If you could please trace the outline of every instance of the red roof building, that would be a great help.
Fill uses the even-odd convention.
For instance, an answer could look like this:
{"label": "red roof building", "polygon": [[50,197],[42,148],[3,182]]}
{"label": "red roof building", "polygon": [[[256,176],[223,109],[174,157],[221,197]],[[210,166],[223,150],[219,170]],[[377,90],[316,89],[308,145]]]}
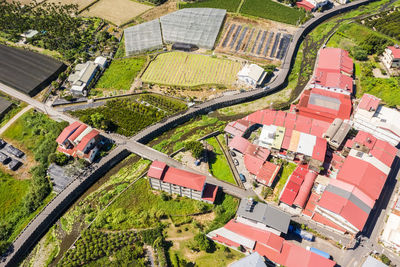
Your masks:
{"label": "red roof building", "polygon": [[280,166],[267,161],[267,162],[264,163],[256,175],[256,180],[260,183],[261,183],[267,186],[271,186],[273,183],[276,177],[279,172],[280,168]]}
{"label": "red roof building", "polygon": [[377,140],[372,134],[363,131],[359,131],[356,136],[353,140],[353,145],[354,143],[360,147],[364,147],[368,149],[368,151],[372,149],[374,147]]}
{"label": "red roof building", "polygon": [[77,121],[75,121],[75,122],[71,124],[65,128],[64,129],[61,133],[56,140],[56,141],[59,145],[63,145],[63,144],[76,130],[77,129],[81,126],[81,123]]}
{"label": "red roof building", "polygon": [[250,144],[250,142],[246,139],[238,135],[237,135],[232,139],[230,140],[228,145],[230,149],[233,149],[243,154],[244,154],[247,148]]}
{"label": "red roof building", "polygon": [[307,1],[303,0],[302,1],[296,2],[296,4],[299,8],[303,8],[308,11],[312,11],[315,7],[314,5]]}
{"label": "red roof building", "polygon": [[305,176],[304,181],[301,186],[296,197],[296,198],[293,203],[294,205],[299,207],[304,208],[307,201],[309,197],[314,184],[315,178],[316,180],[317,174],[314,172],[308,172]]}
{"label": "red roof building", "polygon": [[313,88],[309,90],[305,90],[301,96],[298,104],[296,107],[298,114],[307,117],[324,121],[331,123],[333,122],[335,118],[339,118],[343,120],[347,120],[350,118],[352,107],[351,97],[347,95],[336,93],[322,89]]}
{"label": "red roof building", "polygon": [[57,151],[61,152],[69,156],[81,158],[91,162],[93,161],[99,150],[97,146],[100,136],[98,131],[91,128],[86,125],[76,121],[70,125],[65,128],[57,138],[56,141],[58,144]]}
{"label": "red roof building", "polygon": [[[215,241],[234,248],[236,249],[239,245],[246,247],[250,252],[255,251],[257,252],[271,261],[283,266],[291,267],[295,267],[299,266],[299,261],[303,267],[331,267],[335,266],[335,262],[287,241],[283,238],[268,231],[257,228],[232,220],[223,227],[209,233],[208,236]],[[253,246],[251,248],[247,247],[249,245]]]}
{"label": "red roof building", "polygon": [[165,163],[157,161],[153,161],[147,174],[149,178],[150,185],[152,188],[165,191],[171,194],[173,193],[195,199],[211,203],[215,201],[218,190],[217,186],[206,183],[206,178],[205,176],[167,166]]}
{"label": "red roof building", "polygon": [[333,72],[338,73],[342,73],[346,74],[350,76],[353,74],[353,60],[349,57],[349,53],[343,49],[337,48],[324,48],[319,51],[319,56],[318,60],[317,69],[319,71]]}
{"label": "red roof building", "polygon": [[229,124],[225,127],[224,131],[232,135],[233,136],[243,136],[253,125],[254,124],[250,122],[245,120],[239,119],[239,120],[228,123]]}
{"label": "red roof building", "polygon": [[381,99],[369,94],[364,94],[362,97],[358,106],[359,109],[367,110],[368,111],[372,111],[377,110],[378,106],[380,105]]}
{"label": "red roof building", "polygon": [[352,94],[353,92],[353,79],[349,76],[341,73],[319,70],[321,69],[316,69],[315,75],[314,76],[312,82],[317,88],[320,87],[328,90],[334,92],[348,94]]}
{"label": "red roof building", "polygon": [[394,58],[395,59],[400,59],[400,49],[399,47],[391,46],[386,47],[391,51]]}

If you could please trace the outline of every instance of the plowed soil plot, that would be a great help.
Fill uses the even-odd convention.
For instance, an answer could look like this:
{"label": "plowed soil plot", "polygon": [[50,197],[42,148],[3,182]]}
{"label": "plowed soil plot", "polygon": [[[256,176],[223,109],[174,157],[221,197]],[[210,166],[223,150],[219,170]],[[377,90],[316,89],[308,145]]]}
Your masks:
{"label": "plowed soil plot", "polygon": [[[222,34],[219,43],[216,48],[216,52],[224,53],[249,59],[263,63],[269,63],[280,64],[280,60],[285,56],[287,46],[290,44],[290,38],[296,30],[296,28],[291,26],[271,21],[259,19],[260,20],[254,20],[242,17],[230,17],[229,14],[224,28],[223,26]],[[274,50],[272,51],[275,39],[275,37],[279,32],[281,36],[289,36],[282,44],[279,55],[278,55],[277,51],[279,47],[279,41]],[[271,52],[275,53],[271,56]]]}
{"label": "plowed soil plot", "polygon": [[143,82],[166,85],[187,86],[194,86],[210,84],[215,84],[232,85],[236,80],[236,76],[241,67],[240,63],[225,59],[219,59],[197,54],[193,54],[182,52],[169,52],[171,53],[160,54],[149,66],[141,78]]}
{"label": "plowed soil plot", "polygon": [[90,16],[99,17],[111,22],[117,25],[120,25],[139,15],[148,10],[152,8],[152,6],[147,5],[128,0],[101,0],[89,8],[89,10],[86,10],[81,14],[85,16]]}

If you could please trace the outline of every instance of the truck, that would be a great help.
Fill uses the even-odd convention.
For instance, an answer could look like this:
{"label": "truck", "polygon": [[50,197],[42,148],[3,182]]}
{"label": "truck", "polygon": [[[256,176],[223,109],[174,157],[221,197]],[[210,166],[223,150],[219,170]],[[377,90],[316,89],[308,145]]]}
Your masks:
{"label": "truck", "polygon": [[331,255],[323,251],[316,248],[307,246],[307,248],[306,249],[323,257],[329,259],[331,259]]}
{"label": "truck", "polygon": [[309,232],[306,231],[301,229],[302,228],[295,227],[292,225],[290,225],[289,228],[289,232],[292,232],[297,235],[301,237],[302,239],[313,242],[314,240],[314,235]]}

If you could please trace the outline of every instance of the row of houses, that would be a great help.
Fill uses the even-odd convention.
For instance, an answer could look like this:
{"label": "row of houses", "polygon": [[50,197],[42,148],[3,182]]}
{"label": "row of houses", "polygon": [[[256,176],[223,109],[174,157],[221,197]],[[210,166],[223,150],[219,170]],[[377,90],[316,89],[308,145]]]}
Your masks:
{"label": "row of houses", "polygon": [[264,263],[264,256],[267,260],[268,266],[277,264],[290,267],[299,266],[300,261],[302,266],[318,266],[322,267],[335,266],[336,263],[330,259],[325,258],[304,248],[299,246],[284,239],[280,234],[286,234],[288,230],[290,222],[290,216],[276,208],[264,203],[257,202],[250,199],[242,199],[235,218],[231,220],[224,226],[208,233],[207,236],[214,241],[234,249],[240,248],[242,252],[255,254],[254,259],[260,263]]}

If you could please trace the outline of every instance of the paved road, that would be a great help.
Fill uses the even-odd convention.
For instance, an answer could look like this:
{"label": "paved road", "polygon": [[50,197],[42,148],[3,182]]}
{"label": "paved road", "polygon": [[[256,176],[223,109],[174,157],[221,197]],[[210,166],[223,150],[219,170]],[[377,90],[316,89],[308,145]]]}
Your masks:
{"label": "paved road", "polygon": [[29,105],[20,111],[13,117],[2,127],[0,129],[0,135],[4,133],[8,128],[11,124],[12,124],[20,117],[24,114],[31,109],[32,109],[32,106]]}

